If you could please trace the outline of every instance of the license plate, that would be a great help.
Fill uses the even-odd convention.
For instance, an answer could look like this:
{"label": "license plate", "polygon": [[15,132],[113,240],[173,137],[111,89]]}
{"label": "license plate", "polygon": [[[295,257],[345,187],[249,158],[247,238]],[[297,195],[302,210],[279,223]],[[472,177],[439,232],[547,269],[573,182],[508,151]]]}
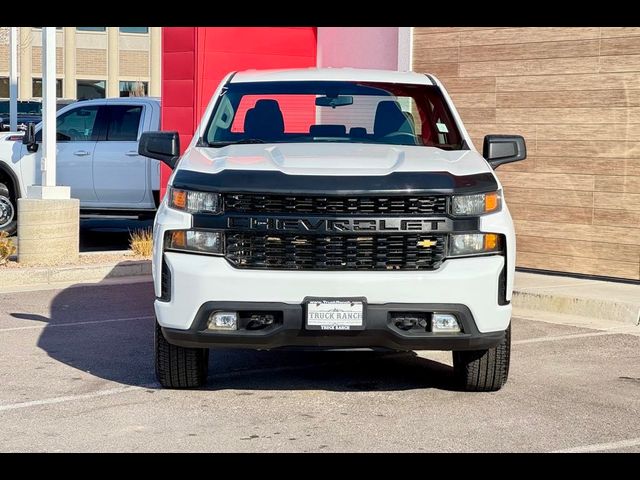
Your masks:
{"label": "license plate", "polygon": [[324,300],[309,300],[307,304],[307,328],[315,330],[350,330],[363,329],[364,310],[362,301],[340,300]]}

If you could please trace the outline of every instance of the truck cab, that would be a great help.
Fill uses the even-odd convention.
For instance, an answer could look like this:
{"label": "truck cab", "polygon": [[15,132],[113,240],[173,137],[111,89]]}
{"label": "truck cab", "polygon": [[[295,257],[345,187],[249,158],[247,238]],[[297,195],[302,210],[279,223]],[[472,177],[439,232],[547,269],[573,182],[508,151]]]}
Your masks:
{"label": "truck cab", "polygon": [[[57,155],[57,174],[58,184],[71,187],[71,197],[80,199],[81,214],[138,215],[153,215],[159,202],[160,176],[160,162],[138,154],[138,141],[142,132],[159,129],[160,111],[159,100],[155,98],[139,97],[101,99],[75,102],[56,111]],[[26,194],[27,186],[40,184],[41,178],[40,163],[41,159],[42,123],[35,125],[33,143],[23,144],[23,133],[8,133],[0,136],[0,231],[15,232],[17,227],[17,199]]]}
{"label": "truck cab", "polygon": [[206,383],[210,348],[249,348],[267,350],[283,348],[426,350],[452,350],[455,376],[462,390],[491,391],[500,389],[507,380],[510,360],[511,302],[515,263],[515,238],[513,224],[494,169],[504,163],[521,160],[527,155],[523,137],[515,135],[487,135],[481,153],[476,150],[443,84],[434,76],[408,72],[314,68],[291,70],[236,72],[225,78],[216,91],[191,142],[181,157],[177,132],[146,133],[140,140],[140,153],[163,161],[175,168],[155,219],[153,265],[156,323],[156,373],[161,385],[172,388],[198,387]]}

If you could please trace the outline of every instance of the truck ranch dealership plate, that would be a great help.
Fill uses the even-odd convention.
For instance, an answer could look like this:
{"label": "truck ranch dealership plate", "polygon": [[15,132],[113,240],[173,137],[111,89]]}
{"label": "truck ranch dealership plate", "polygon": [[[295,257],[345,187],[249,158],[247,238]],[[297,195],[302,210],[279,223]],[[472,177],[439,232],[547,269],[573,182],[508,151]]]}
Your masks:
{"label": "truck ranch dealership plate", "polygon": [[350,300],[335,300],[327,299],[325,300],[309,300],[307,304],[307,328],[314,330],[346,330],[363,329],[363,322],[364,310],[362,301]]}

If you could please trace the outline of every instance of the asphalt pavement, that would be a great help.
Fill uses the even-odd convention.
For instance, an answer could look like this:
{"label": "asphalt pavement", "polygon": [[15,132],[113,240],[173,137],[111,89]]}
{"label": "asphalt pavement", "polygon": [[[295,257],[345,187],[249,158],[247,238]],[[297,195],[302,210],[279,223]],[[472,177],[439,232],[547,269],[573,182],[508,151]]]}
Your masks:
{"label": "asphalt pavement", "polygon": [[577,327],[522,318],[513,318],[513,354],[509,381],[501,391],[493,393],[463,393],[452,388],[450,352],[389,353],[355,352],[266,352],[218,350],[211,353],[208,386],[203,390],[175,391],[161,389],[153,376],[153,286],[146,282],[0,294],[0,451],[155,451],[347,452],[572,451],[607,451],[640,452],[640,337],[634,325],[623,331]]}

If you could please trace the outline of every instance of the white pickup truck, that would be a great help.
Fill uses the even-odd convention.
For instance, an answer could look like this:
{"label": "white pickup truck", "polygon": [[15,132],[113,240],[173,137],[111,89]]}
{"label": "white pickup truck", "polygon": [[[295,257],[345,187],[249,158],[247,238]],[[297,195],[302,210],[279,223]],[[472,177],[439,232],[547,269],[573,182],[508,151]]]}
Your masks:
{"label": "white pickup truck", "polygon": [[139,153],[165,162],[174,169],[154,222],[153,269],[156,299],[156,375],[164,387],[187,388],[202,386],[207,380],[209,348],[384,348],[394,350],[453,350],[454,375],[464,391],[495,391],[507,381],[510,359],[511,299],[515,265],[515,237],[513,224],[494,168],[526,158],[525,140],[519,135],[486,135],[482,153],[476,150],[445,88],[434,76],[415,73],[332,68],[239,72],[228,75],[218,87],[189,146],[180,158],[178,132],[149,132],[141,135]]}
{"label": "white pickup truck", "polygon": [[[94,214],[153,216],[159,202],[160,176],[160,162],[138,154],[138,141],[142,132],[158,130],[160,123],[160,103],[158,98],[138,97],[78,101],[57,111],[57,184],[71,187],[71,196],[80,200],[81,214]],[[23,143],[23,133],[12,132],[0,134],[0,230],[13,234],[17,228],[17,199],[25,195],[28,186],[41,184],[41,157],[42,123],[35,126],[33,142]]]}

